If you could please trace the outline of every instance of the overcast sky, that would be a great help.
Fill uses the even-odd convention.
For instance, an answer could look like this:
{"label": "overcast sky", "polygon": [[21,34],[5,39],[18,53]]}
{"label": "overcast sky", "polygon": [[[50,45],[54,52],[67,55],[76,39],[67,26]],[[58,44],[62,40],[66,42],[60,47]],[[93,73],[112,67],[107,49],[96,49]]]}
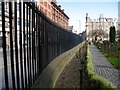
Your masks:
{"label": "overcast sky", "polygon": [[[66,14],[68,15],[70,19],[69,20],[69,25],[73,25],[75,30],[79,31],[78,32],[78,33],[84,31],[85,31],[85,21],[86,13],[88,13],[88,15],[89,15],[91,19],[98,19],[101,13],[102,15],[103,13],[104,17],[109,18],[118,18],[118,1],[120,0],[84,0],[84,3],[83,0],[57,0],[58,4],[60,4],[63,9],[64,9]],[[79,28],[80,26],[80,30]]]}

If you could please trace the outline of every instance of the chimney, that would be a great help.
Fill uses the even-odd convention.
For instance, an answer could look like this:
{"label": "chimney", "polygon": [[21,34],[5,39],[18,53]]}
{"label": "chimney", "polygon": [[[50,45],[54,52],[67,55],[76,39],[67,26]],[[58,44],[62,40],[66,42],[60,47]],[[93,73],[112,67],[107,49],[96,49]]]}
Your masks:
{"label": "chimney", "polygon": [[88,13],[86,13],[86,17],[88,17]]}
{"label": "chimney", "polygon": [[61,5],[59,5],[58,6],[61,10]]}
{"label": "chimney", "polygon": [[51,2],[55,2],[53,3],[57,4],[57,1],[55,0],[51,0]]}

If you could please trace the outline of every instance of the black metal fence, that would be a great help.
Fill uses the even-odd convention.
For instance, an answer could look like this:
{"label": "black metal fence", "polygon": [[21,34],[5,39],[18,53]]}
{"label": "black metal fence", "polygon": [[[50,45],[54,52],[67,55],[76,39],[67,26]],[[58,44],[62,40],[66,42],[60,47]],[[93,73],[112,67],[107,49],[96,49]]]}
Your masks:
{"label": "black metal fence", "polygon": [[[83,40],[82,36],[79,36],[68,31],[60,27],[51,21],[39,11],[38,10],[35,3],[30,3],[26,2],[20,3],[22,2],[16,3],[18,2],[8,2],[7,4],[9,8],[8,9],[8,16],[7,18],[6,15],[5,8],[5,4],[6,3],[2,2],[2,22],[3,48],[3,52],[4,72],[4,76],[3,88],[9,89],[10,88],[16,89],[24,88],[29,89],[41,73],[46,66],[55,58],[62,53],[72,48],[82,42]],[[9,21],[9,31],[6,31],[6,27],[5,25],[6,21],[6,17]],[[10,44],[8,45],[7,43],[9,39]],[[9,37],[6,38],[7,33]]]}

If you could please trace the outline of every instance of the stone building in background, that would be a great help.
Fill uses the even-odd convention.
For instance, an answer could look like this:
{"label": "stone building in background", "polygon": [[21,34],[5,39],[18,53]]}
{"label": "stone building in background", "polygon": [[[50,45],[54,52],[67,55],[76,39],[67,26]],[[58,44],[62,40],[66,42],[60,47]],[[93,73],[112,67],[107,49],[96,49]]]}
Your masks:
{"label": "stone building in background", "polygon": [[88,13],[86,13],[86,35],[87,39],[86,37],[87,40],[90,39],[90,34],[91,36],[90,29],[90,16],[89,18]]}
{"label": "stone building in background", "polygon": [[68,26],[68,30],[69,32],[73,32],[73,26]]}
{"label": "stone building in background", "polygon": [[118,3],[118,20],[120,26],[120,0]]}
{"label": "stone building in background", "polygon": [[116,39],[117,41],[117,37],[118,33],[117,34],[118,30],[118,21],[115,17],[115,19],[111,18],[107,18],[103,16],[103,14],[100,15],[99,19],[95,20],[97,19],[91,20],[89,16],[88,18],[88,12],[86,15],[86,31],[87,37],[91,40],[96,40],[94,39],[99,40],[103,40],[101,41],[105,40],[109,40],[109,34],[110,26],[115,26],[116,30]]}

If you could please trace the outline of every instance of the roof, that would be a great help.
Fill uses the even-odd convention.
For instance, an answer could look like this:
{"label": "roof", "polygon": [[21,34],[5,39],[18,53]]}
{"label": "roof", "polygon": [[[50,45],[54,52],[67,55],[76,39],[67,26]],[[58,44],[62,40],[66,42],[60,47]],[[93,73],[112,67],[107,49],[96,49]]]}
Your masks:
{"label": "roof", "polygon": [[56,10],[59,10],[63,15],[69,19],[69,18],[64,12],[64,11],[59,8],[56,4],[57,3],[51,2],[52,5],[58,9]]}

